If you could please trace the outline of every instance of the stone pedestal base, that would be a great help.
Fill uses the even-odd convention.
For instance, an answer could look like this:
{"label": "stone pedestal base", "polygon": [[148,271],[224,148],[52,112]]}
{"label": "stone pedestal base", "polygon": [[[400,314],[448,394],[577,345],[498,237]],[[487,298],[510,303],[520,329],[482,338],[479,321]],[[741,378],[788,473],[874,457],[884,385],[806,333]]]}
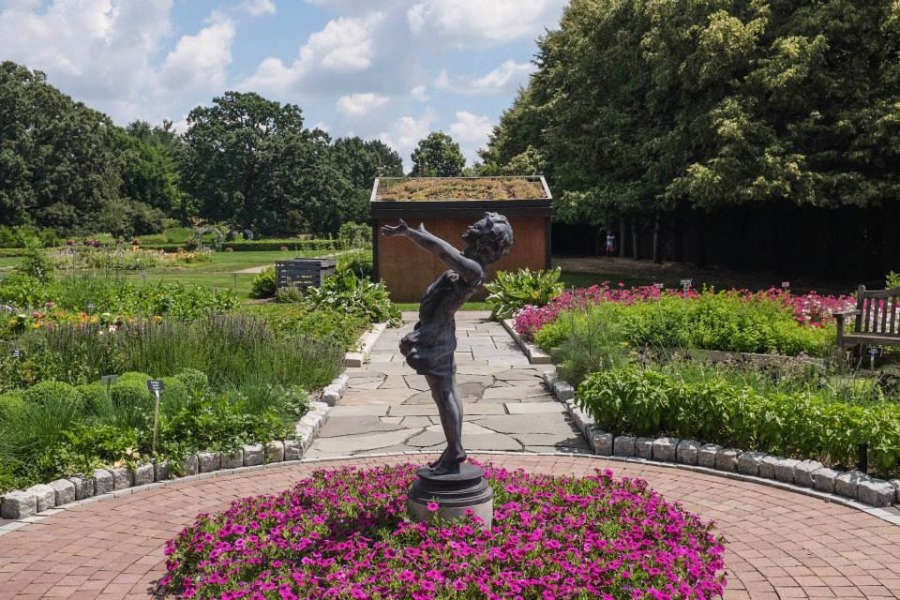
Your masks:
{"label": "stone pedestal base", "polygon": [[[484,472],[481,468],[464,462],[460,467],[460,472],[455,474],[434,475],[429,467],[423,467],[417,471],[418,478],[413,482],[408,495],[407,509],[410,519],[415,522],[431,522],[436,516],[444,522],[462,519],[468,511],[482,520],[486,528],[490,529],[492,524],[493,504],[493,491],[483,477]],[[429,511],[427,506],[430,502],[437,502],[440,508],[436,511]]]}

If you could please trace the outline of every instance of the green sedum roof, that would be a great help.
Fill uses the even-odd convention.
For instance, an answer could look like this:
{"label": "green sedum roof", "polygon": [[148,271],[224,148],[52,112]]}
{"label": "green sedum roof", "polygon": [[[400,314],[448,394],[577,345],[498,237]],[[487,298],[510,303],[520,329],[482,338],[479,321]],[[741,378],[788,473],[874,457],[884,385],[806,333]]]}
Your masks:
{"label": "green sedum roof", "polygon": [[372,201],[460,201],[471,200],[475,201],[498,200],[530,200],[551,199],[542,177],[524,177],[504,176],[506,177],[390,178],[380,178],[376,180]]}

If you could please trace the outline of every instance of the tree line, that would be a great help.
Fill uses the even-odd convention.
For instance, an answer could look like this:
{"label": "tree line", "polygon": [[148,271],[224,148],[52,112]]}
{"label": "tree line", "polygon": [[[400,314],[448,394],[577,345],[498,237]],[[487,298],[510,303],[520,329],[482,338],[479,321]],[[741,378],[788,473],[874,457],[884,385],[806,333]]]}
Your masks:
{"label": "tree line", "polygon": [[622,222],[636,233],[668,227],[687,215],[737,218],[775,216],[784,213],[814,215],[856,212],[874,217],[860,217],[857,239],[870,244],[882,210],[895,210],[900,190],[900,3],[886,1],[814,0],[570,0],[558,28],[539,39],[535,73],[502,117],[482,155],[482,172],[544,171],[555,193],[555,218],[567,223],[590,224],[619,233]]}
{"label": "tree line", "polygon": [[[107,116],[73,100],[48,83],[44,74],[9,61],[0,63],[0,226],[31,225],[54,229],[61,235],[102,231],[125,237],[160,231],[166,222],[188,223],[201,220],[272,235],[310,232],[318,235],[335,234],[342,223],[368,220],[368,202],[375,177],[404,176],[400,154],[382,142],[354,137],[333,139],[323,130],[306,128],[300,107],[268,100],[255,93],[226,92],[207,106],[199,106],[189,113],[184,134],[175,132],[170,121],[156,127],[140,120],[120,128]],[[459,175],[465,162],[457,144],[446,134],[434,133],[422,140],[413,155],[413,175]]]}

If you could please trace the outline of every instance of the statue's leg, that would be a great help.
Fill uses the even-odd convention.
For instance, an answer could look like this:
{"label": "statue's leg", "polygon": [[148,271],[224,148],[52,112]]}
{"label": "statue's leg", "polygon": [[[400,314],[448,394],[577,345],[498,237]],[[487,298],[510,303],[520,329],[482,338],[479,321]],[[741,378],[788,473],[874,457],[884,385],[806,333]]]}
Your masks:
{"label": "statue's leg", "polygon": [[438,460],[431,465],[436,474],[458,472],[460,464],[466,460],[466,454],[462,444],[462,405],[456,390],[454,376],[445,376],[425,375],[439,412],[442,428],[447,441],[447,447]]}

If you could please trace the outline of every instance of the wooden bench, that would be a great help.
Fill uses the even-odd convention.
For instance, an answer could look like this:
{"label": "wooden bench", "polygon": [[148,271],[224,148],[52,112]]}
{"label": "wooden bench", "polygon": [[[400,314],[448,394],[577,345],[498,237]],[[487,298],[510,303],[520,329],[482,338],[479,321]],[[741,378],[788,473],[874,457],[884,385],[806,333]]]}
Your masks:
{"label": "wooden bench", "polygon": [[[898,301],[900,294],[900,287],[886,290],[868,290],[861,284],[858,289],[856,309],[839,312],[834,315],[837,321],[837,342],[840,349],[862,345],[900,345],[900,319]],[[845,320],[855,316],[853,331],[845,333]]]}

